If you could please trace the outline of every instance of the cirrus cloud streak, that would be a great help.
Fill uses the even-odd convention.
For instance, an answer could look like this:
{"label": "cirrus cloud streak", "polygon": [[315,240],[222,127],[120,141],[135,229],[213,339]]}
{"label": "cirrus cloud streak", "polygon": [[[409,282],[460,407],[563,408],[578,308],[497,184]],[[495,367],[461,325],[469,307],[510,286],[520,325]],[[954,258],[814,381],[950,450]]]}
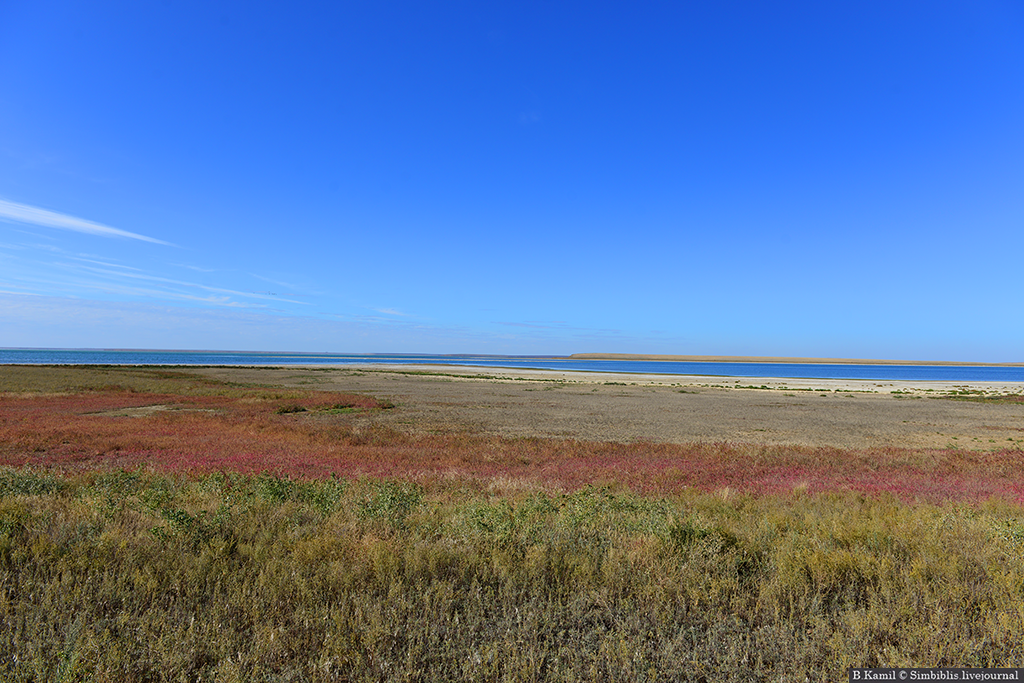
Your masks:
{"label": "cirrus cloud streak", "polygon": [[115,228],[91,221],[27,205],[0,199],[0,218],[27,224],[73,231],[105,237],[116,237],[134,239],[166,246],[176,246],[168,242],[147,236]]}

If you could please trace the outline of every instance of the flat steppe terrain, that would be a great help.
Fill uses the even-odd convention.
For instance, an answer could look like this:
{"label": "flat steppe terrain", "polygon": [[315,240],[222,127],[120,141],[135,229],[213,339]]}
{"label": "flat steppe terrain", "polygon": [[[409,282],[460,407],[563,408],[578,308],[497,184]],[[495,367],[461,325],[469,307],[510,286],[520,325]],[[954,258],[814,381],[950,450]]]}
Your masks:
{"label": "flat steppe terrain", "polygon": [[1024,386],[810,381],[377,365],[361,367],[224,367],[0,366],[0,680],[233,681],[587,680],[716,681],[844,680],[848,667],[1007,667],[1024,660]]}
{"label": "flat steppe terrain", "polygon": [[646,441],[666,443],[721,442],[862,448],[874,447],[996,449],[1024,443],[1024,404],[974,401],[938,398],[956,390],[1020,395],[1024,386],[1007,383],[890,382],[850,380],[805,380],[566,372],[449,366],[374,366],[203,368],[198,372],[227,381],[338,391],[360,392],[392,400],[398,409],[353,417],[413,433],[477,433],[517,437],[548,437],[621,442]]}

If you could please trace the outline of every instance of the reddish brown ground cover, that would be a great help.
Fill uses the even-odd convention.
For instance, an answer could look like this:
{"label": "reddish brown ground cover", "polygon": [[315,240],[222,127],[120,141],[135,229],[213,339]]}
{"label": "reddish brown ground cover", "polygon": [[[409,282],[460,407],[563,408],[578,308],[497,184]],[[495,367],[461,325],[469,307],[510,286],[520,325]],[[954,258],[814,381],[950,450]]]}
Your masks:
{"label": "reddish brown ground cover", "polygon": [[1020,448],[984,452],[954,449],[932,450],[887,448],[862,450],[719,443],[669,444],[511,438],[468,434],[414,435],[362,420],[359,426],[350,419],[349,411],[378,411],[387,406],[368,396],[310,391],[277,399],[237,392],[226,396],[188,396],[106,390],[67,395],[0,395],[0,465],[64,469],[150,468],[156,471],[202,473],[224,470],[303,477],[451,479],[473,482],[519,482],[571,490],[587,485],[621,486],[644,493],[668,493],[688,487],[711,491],[724,489],[760,493],[851,490],[871,495],[887,493],[903,499],[980,501],[994,496],[1024,502],[1024,470]]}

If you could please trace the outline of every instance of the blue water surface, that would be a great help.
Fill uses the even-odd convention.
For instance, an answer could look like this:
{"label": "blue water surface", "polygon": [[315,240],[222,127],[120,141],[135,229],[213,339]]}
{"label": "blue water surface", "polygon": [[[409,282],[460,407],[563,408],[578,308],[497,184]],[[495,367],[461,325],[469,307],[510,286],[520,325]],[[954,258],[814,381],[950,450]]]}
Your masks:
{"label": "blue water surface", "polygon": [[31,349],[0,349],[0,364],[207,365],[257,365],[274,366],[332,364],[416,364],[461,365],[501,368],[540,369],[647,374],[671,374],[731,377],[765,377],[811,379],[828,379],[976,381],[1024,382],[1024,367],[1010,367],[955,365],[901,365],[708,362],[577,359],[553,356],[502,356],[403,354],[324,354],[191,351]]}

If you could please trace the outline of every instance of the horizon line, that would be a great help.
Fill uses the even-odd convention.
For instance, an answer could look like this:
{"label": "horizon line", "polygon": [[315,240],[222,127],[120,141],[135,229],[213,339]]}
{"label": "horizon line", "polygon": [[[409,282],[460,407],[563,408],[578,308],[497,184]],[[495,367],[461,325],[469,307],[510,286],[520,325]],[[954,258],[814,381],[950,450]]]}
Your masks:
{"label": "horizon line", "polygon": [[174,349],[95,347],[0,347],[0,351],[129,352],[238,354],[261,355],[302,356],[308,357],[329,356],[431,357],[442,358],[509,358],[575,360],[604,360],[697,363],[795,364],[871,365],[1013,367],[1023,367],[1024,362],[996,362],[929,360],[867,359],[855,358],[766,356],[682,355],[672,354],[587,353],[559,354],[505,354],[459,353],[395,352],[266,351],[219,349]]}

